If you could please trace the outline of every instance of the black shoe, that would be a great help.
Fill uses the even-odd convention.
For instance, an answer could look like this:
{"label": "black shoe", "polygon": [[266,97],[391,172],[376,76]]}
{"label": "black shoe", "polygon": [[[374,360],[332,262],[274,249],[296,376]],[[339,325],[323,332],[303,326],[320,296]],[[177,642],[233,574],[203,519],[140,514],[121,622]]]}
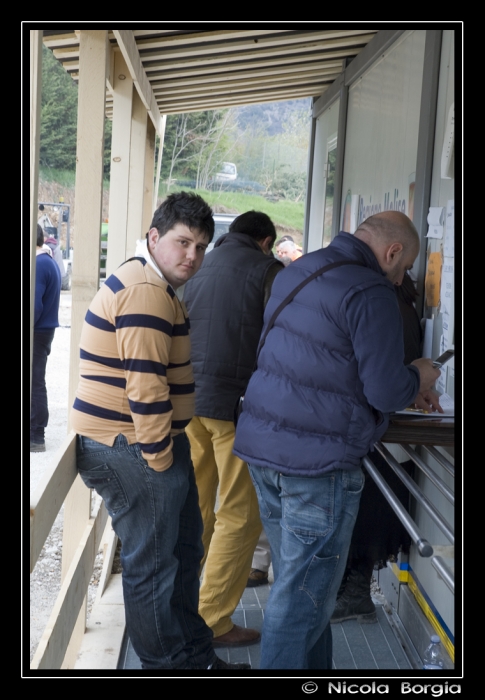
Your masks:
{"label": "black shoe", "polygon": [[377,623],[376,609],[371,597],[370,588],[370,583],[371,575],[367,576],[357,570],[351,569],[345,585],[344,593],[337,600],[334,611],[330,620],[331,623],[339,623],[347,620],[356,619],[360,624]]}
{"label": "black shoe", "polygon": [[243,670],[251,669],[251,665],[246,663],[228,663],[222,660],[220,657],[216,657],[216,660],[207,668],[211,670],[215,669],[236,670]]}
{"label": "black shoe", "polygon": [[30,452],[44,452],[46,451],[45,442],[33,442],[31,439],[30,444]]}

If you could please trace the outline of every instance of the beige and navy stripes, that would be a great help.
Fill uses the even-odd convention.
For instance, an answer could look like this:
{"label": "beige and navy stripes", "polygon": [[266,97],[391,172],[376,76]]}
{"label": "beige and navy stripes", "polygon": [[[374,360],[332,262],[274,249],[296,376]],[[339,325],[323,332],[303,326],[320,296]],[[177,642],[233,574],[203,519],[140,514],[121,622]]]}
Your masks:
{"label": "beige and navy stripes", "polygon": [[80,379],[72,412],[72,426],[77,433],[111,446],[119,433],[124,434],[130,444],[138,442],[144,457],[152,468],[161,472],[172,464],[171,438],[184,430],[192,417],[194,409],[194,382],[190,357],[189,322],[185,309],[170,286],[155,273],[142,257],[127,262],[108,278],[93,300],[86,315],[80,342]]}

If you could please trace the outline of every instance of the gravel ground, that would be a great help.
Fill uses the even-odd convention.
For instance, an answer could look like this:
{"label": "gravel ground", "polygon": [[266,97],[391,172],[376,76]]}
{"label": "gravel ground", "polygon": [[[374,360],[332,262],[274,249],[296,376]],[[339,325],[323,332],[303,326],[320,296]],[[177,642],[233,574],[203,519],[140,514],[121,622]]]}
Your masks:
{"label": "gravel ground", "polygon": [[[47,365],[46,376],[49,410],[49,424],[46,430],[46,453],[30,453],[30,494],[33,494],[39,482],[65,438],[67,434],[69,365],[72,296],[70,292],[61,292],[59,315],[60,326],[56,331]],[[61,509],[30,577],[30,661],[34,654],[47,623],[51,612],[60,589],[62,542],[63,510]],[[88,616],[96,594],[97,585],[102,567],[102,556],[98,554],[88,592]]]}

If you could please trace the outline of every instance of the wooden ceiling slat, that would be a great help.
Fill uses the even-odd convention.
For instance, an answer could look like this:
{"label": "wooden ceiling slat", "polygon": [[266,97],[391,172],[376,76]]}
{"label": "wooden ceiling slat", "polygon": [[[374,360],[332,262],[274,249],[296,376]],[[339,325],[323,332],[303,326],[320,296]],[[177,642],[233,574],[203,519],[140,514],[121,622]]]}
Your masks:
{"label": "wooden ceiling slat", "polygon": [[199,57],[210,58],[214,60],[221,56],[226,60],[249,60],[254,57],[269,55],[276,52],[283,54],[289,54],[307,52],[311,53],[320,50],[327,50],[365,46],[375,34],[363,34],[358,36],[346,37],[325,40],[312,33],[313,39],[307,39],[301,36],[289,38],[285,36],[281,36],[262,39],[257,43],[247,41],[238,41],[231,43],[212,44],[206,47],[187,46],[170,50],[156,52],[141,51],[140,55],[143,63],[148,71],[154,61],[160,62],[182,60],[188,57]]}
{"label": "wooden ceiling slat", "polygon": [[238,87],[233,89],[216,89],[218,88],[207,89],[205,96],[203,91],[197,92],[193,94],[189,93],[178,95],[176,100],[169,95],[166,99],[163,94],[157,96],[157,102],[161,109],[166,105],[173,103],[191,102],[199,99],[205,102],[211,99],[223,98],[237,96],[243,97],[249,93],[254,92],[259,92],[262,94],[265,90],[269,92],[277,92],[284,89],[287,93],[293,90],[307,90],[311,95],[315,87],[333,82],[335,77],[329,75],[328,80],[320,78],[314,80],[298,81],[292,84],[286,84],[282,81],[268,85],[263,83],[243,88]]}
{"label": "wooden ceiling slat", "polygon": [[209,62],[201,60],[197,61],[192,60],[167,66],[164,70],[159,67],[156,71],[146,70],[150,80],[155,80],[163,78],[181,78],[204,73],[220,74],[243,70],[250,70],[272,66],[276,68],[279,67],[279,72],[284,73],[287,66],[298,62],[309,63],[313,61],[328,62],[341,61],[348,58],[352,59],[359,53],[360,49],[343,49],[327,52],[323,51],[314,56],[285,53],[278,53],[262,59],[257,58],[250,61],[236,63],[230,62],[226,63],[214,62]]}
{"label": "wooden ceiling slat", "polygon": [[[375,30],[364,28],[351,30],[322,30],[318,31],[281,29],[275,30],[234,30],[224,31],[218,30],[206,33],[202,32],[191,34],[180,34],[176,36],[144,39],[140,38],[137,42],[141,54],[150,51],[162,50],[167,52],[172,48],[189,44],[196,50],[207,50],[209,43],[212,48],[223,43],[228,47],[237,43],[244,45],[252,43],[285,43],[288,47],[291,43],[312,42],[317,40],[330,41],[334,39],[349,39],[360,35],[375,34]],[[238,38],[241,42],[235,42]]]}
{"label": "wooden ceiling slat", "polygon": [[215,45],[222,42],[229,43],[239,39],[248,42],[282,34],[289,31],[285,29],[265,30],[215,30],[207,32],[187,32],[176,35],[147,38],[136,37],[140,52],[147,50],[169,50],[177,47],[191,45],[197,49],[206,48],[208,44]]}
{"label": "wooden ceiling slat", "polygon": [[[198,100],[194,103],[186,101],[177,105],[168,106],[164,107],[164,114],[173,114],[184,113],[251,104],[258,104],[268,102],[284,101],[310,97],[315,94],[306,88],[298,89],[293,88],[291,91],[283,90],[248,94],[243,96],[237,95],[232,98],[226,97],[218,99],[213,98],[209,101],[204,102]],[[319,88],[317,94],[321,94],[328,86],[328,84],[322,84]]]}
{"label": "wooden ceiling slat", "polygon": [[220,83],[212,83],[205,81],[200,84],[188,86],[184,85],[161,86],[153,89],[157,102],[172,100],[178,95],[182,96],[186,95],[192,98],[198,96],[202,97],[209,94],[230,94],[236,92],[242,93],[246,90],[277,87],[284,85],[288,87],[292,86],[309,85],[310,83],[333,82],[341,71],[335,70],[329,71],[322,75],[322,70],[312,73],[307,71],[299,73],[276,76],[249,77],[245,80],[227,81]]}
{"label": "wooden ceiling slat", "polygon": [[[320,95],[343,70],[346,60],[353,59],[377,32],[367,27],[359,29],[332,28],[327,25],[326,29],[305,30],[291,29],[223,29],[199,30],[149,29],[122,30],[132,36],[132,44],[141,59],[141,69],[145,75],[161,114],[170,114],[246,104],[285,100]],[[79,37],[75,30],[47,30],[44,34],[44,42],[75,81],[79,79]],[[120,30],[112,30],[107,33],[114,50],[119,50],[114,33]],[[108,117],[112,111],[112,102],[108,91],[106,109]]]}
{"label": "wooden ceiling slat", "polygon": [[231,84],[237,81],[244,83],[247,81],[256,80],[262,77],[271,77],[278,78],[279,76],[286,77],[298,73],[303,76],[312,74],[316,72],[323,76],[330,74],[340,73],[342,69],[342,61],[333,61],[325,62],[324,61],[312,63],[297,63],[293,65],[286,65],[283,73],[280,66],[272,66],[262,69],[249,69],[232,72],[222,73],[205,73],[191,76],[187,78],[174,78],[155,80],[150,81],[155,94],[162,89],[162,90],[180,87],[185,89],[195,85],[203,84],[208,85],[215,83],[226,83]]}

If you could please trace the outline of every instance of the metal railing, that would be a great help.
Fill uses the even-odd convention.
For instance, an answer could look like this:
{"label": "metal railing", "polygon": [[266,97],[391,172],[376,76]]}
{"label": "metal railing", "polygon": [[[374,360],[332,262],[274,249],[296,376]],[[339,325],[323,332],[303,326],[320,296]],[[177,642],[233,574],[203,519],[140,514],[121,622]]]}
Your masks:
{"label": "metal railing", "polygon": [[[364,457],[364,465],[415,544],[419,553],[423,557],[430,557],[432,565],[450,590],[454,593],[454,574],[437,552],[446,549],[453,549],[453,547],[433,547],[422,534],[418,526],[392,490],[375,465],[369,457]],[[385,460],[405,485],[410,493],[438,527],[452,545],[454,545],[454,530],[417,484],[400,465],[383,443],[379,442],[374,447]],[[454,506],[455,501],[454,493],[429,465],[407,444],[399,445],[416,465],[445,498]],[[422,449],[426,452],[453,477],[454,469],[448,459],[433,446],[422,446]]]}

